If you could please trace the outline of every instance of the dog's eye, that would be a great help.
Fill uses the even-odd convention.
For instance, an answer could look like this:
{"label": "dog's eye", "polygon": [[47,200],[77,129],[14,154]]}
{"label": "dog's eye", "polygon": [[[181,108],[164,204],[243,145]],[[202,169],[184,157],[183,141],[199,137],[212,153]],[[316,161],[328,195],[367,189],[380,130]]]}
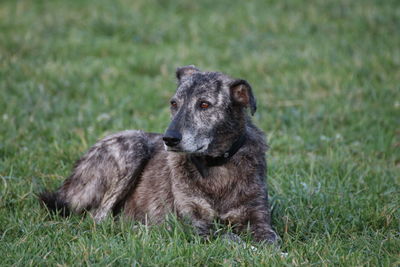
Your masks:
{"label": "dog's eye", "polygon": [[209,108],[210,104],[211,103],[205,102],[201,102],[200,104],[200,108],[205,109]]}
{"label": "dog's eye", "polygon": [[176,101],[171,101],[170,104],[172,108],[177,108],[178,105]]}

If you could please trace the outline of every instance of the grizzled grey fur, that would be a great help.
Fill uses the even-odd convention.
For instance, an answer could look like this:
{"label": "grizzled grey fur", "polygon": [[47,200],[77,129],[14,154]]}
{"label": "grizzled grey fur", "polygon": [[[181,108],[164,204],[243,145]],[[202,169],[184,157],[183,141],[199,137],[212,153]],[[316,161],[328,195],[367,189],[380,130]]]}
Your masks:
{"label": "grizzled grey fur", "polygon": [[[249,229],[257,241],[275,242],[278,237],[271,227],[265,179],[266,173],[265,153],[267,148],[264,135],[252,122],[246,111],[248,107],[252,115],[256,110],[256,103],[250,85],[244,80],[235,79],[218,72],[202,72],[194,66],[188,66],[177,69],[178,88],[171,100],[172,121],[164,135],[131,130],[122,132],[109,136],[98,142],[77,162],[71,175],[55,193],[44,192],[40,197],[49,209],[61,210],[65,216],[71,211],[77,213],[88,211],[98,223],[109,214],[120,211],[126,216],[144,223],[155,224],[162,222],[168,213],[174,213],[181,218],[189,218],[201,235],[208,235],[214,220],[233,226],[237,232]],[[232,152],[234,146],[236,151]]]}

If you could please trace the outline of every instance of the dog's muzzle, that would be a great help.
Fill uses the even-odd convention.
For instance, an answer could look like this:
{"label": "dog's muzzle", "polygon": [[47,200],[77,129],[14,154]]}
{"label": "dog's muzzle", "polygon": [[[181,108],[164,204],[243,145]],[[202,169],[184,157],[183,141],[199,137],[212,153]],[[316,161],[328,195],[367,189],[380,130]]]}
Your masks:
{"label": "dog's muzzle", "polygon": [[182,135],[177,131],[173,130],[167,130],[163,137],[163,140],[166,146],[171,147],[173,147],[179,144],[182,139]]}

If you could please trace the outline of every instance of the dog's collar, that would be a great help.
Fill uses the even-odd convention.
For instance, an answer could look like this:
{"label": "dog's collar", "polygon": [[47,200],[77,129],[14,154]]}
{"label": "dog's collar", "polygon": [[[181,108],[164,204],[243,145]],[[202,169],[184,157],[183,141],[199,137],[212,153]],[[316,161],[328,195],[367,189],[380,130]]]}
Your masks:
{"label": "dog's collar", "polygon": [[228,162],[231,157],[233,157],[244,144],[246,140],[246,136],[247,135],[243,134],[233,143],[229,150],[224,153],[220,156],[216,157],[206,156],[203,157],[199,156],[193,156],[195,155],[190,156],[190,159],[194,165],[195,165],[197,170],[198,170],[202,177],[206,177],[208,175],[208,171],[207,167],[209,167],[220,166]]}

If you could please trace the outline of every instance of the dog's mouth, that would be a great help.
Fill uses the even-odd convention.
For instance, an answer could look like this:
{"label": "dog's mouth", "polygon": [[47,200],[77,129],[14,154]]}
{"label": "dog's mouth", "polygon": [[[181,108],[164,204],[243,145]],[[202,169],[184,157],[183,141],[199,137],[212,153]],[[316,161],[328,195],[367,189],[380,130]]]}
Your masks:
{"label": "dog's mouth", "polygon": [[195,153],[200,153],[205,151],[205,146],[204,145],[200,147],[193,153],[197,154]]}

